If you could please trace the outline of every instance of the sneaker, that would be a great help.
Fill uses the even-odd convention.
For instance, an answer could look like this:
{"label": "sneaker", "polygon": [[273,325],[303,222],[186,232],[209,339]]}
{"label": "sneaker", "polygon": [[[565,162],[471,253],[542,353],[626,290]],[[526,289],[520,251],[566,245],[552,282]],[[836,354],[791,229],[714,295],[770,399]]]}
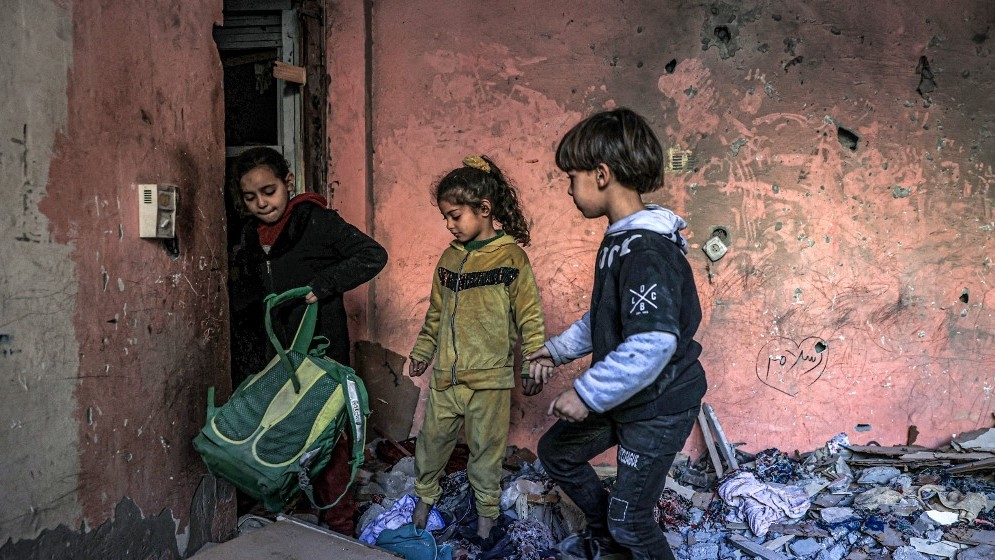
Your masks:
{"label": "sneaker", "polygon": [[570,535],[559,543],[557,547],[560,553],[559,560],[589,560],[593,558],[589,549],[589,543],[590,537],[586,535],[586,531],[583,533]]}
{"label": "sneaker", "polygon": [[560,560],[627,560],[631,558],[631,554],[609,536],[594,536],[586,529],[581,533],[572,535],[563,540],[558,546],[560,553]]}

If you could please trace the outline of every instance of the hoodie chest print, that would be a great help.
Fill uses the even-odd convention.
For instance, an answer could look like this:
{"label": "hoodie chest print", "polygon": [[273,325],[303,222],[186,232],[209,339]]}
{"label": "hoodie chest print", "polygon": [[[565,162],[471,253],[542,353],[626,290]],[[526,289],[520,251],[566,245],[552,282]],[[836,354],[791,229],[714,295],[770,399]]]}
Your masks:
{"label": "hoodie chest print", "polygon": [[616,243],[602,248],[599,263],[599,269],[611,268],[616,254],[620,257],[627,255],[630,251],[629,246],[632,241],[642,237],[642,234],[634,234],[623,240],[620,244]]}
{"label": "hoodie chest print", "polygon": [[440,267],[438,271],[441,285],[453,292],[479,287],[497,285],[509,286],[517,277],[519,273],[519,269],[508,267],[502,267],[484,271],[465,273],[459,273]]}

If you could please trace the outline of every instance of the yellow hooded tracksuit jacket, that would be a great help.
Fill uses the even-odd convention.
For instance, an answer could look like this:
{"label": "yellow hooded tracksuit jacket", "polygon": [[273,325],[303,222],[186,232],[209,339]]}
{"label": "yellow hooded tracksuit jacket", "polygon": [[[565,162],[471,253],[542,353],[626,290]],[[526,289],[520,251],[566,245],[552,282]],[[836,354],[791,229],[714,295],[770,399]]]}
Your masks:
{"label": "yellow hooded tracksuit jacket", "polygon": [[[543,316],[538,290],[528,257],[511,236],[504,235],[471,252],[456,240],[444,251],[435,270],[429,309],[410,358],[417,361],[430,362],[435,358],[424,422],[416,444],[416,494],[428,503],[435,503],[442,494],[438,481],[456,443],[461,428],[465,428],[470,453],[467,474],[475,493],[478,515],[495,518],[499,513],[501,465],[509,432],[511,390],[515,387],[514,350],[521,334],[523,357],[540,348],[545,340]],[[527,375],[528,365],[523,358],[523,375]]]}

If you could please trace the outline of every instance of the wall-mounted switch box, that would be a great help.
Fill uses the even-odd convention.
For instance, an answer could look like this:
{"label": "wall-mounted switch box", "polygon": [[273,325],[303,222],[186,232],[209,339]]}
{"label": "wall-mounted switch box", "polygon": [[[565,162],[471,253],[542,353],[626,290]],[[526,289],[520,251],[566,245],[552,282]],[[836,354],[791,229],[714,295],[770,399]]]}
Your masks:
{"label": "wall-mounted switch box", "polygon": [[176,186],[165,184],[139,184],[139,236],[143,238],[175,238],[175,222],[177,210],[178,194]]}

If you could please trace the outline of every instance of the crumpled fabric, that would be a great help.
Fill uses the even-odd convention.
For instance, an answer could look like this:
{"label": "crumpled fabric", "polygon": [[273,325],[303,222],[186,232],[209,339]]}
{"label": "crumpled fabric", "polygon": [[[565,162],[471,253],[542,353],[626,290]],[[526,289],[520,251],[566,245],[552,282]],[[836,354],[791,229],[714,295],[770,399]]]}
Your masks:
{"label": "crumpled fabric", "polygon": [[775,448],[769,448],[757,454],[754,459],[756,467],[756,476],[760,481],[784,484],[799,479],[796,472],[795,463],[783,452]]}
{"label": "crumpled fabric", "polygon": [[674,491],[666,488],[662,493],[654,510],[654,519],[665,531],[671,528],[686,526],[690,524],[690,511],[692,504],[690,500],[683,498]]}
{"label": "crumpled fabric", "polygon": [[[918,489],[918,498],[930,508],[936,510],[957,513],[961,520],[971,522],[987,507],[987,499],[984,494],[973,492],[963,494],[957,490],[947,490],[944,486],[932,485],[924,485]],[[928,495],[930,493],[935,493],[937,498],[940,503],[930,502],[928,497],[924,499],[924,494]]]}
{"label": "crumpled fabric", "polygon": [[898,504],[903,500],[903,495],[896,490],[886,487],[875,487],[861,493],[854,498],[853,505],[857,507],[864,508],[870,510],[875,510],[885,506],[889,506]]}
{"label": "crumpled fabric", "polygon": [[722,483],[718,490],[718,494],[726,504],[734,508],[732,515],[733,520],[746,522],[756,536],[764,536],[768,532],[770,525],[785,518],[798,519],[805,515],[810,506],[810,500],[802,488],[771,483],[767,484],[758,481],[752,472],[740,471]]}
{"label": "crumpled fabric", "polygon": [[[384,529],[397,529],[406,524],[412,522],[412,516],[416,503],[416,498],[406,493],[388,509],[376,517],[373,521],[369,523],[359,536],[359,540],[369,544],[375,544],[378,536]],[[434,506],[430,511],[425,530],[434,531],[445,527],[445,521]]]}
{"label": "crumpled fabric", "polygon": [[506,534],[490,550],[483,552],[477,556],[476,560],[493,560],[507,558],[513,558],[517,560],[540,560],[551,557],[555,554],[555,544],[549,528],[544,524],[533,521],[514,521],[508,526]]}

